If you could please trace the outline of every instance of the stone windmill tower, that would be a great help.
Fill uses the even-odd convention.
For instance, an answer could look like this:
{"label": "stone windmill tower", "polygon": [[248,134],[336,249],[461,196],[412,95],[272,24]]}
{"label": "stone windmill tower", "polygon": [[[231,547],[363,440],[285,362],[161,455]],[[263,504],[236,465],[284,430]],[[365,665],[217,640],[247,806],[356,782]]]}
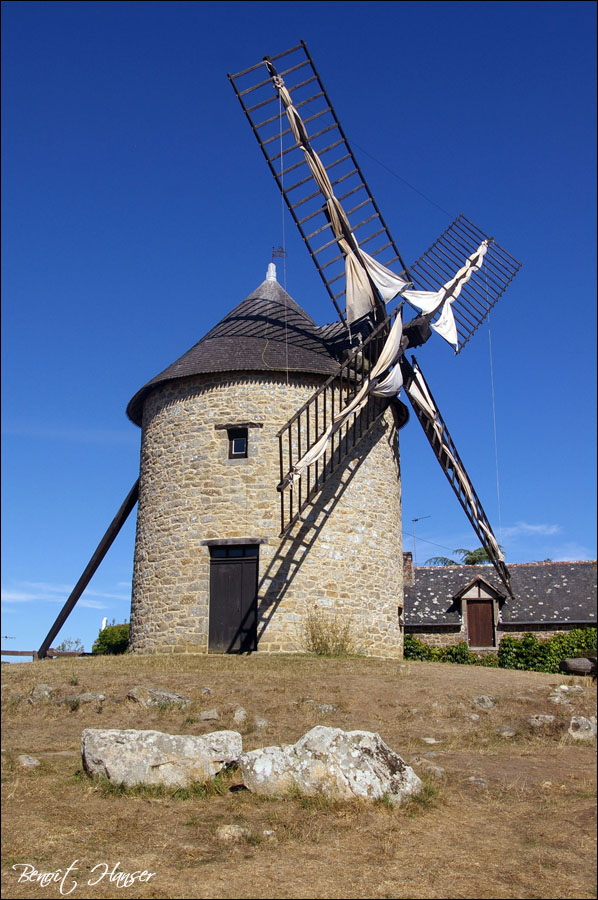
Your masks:
{"label": "stone windmill tower", "polygon": [[[509,574],[485,513],[417,362],[408,363],[405,350],[424,344],[435,331],[460,351],[519,269],[520,264],[462,215],[409,270],[405,266],[352,153],[304,43],[229,78],[340,318],[334,325],[317,326],[279,284],[272,264],[265,281],[197,344],[136,394],[128,406],[129,417],[143,428],[131,623],[131,649],[140,652],[297,651],[305,649],[305,624],[312,613],[334,617],[350,627],[363,654],[391,657],[401,656],[403,600],[400,478],[398,433],[409,413],[397,395],[402,386],[458,499],[509,592]],[[419,313],[403,325],[403,310],[409,305]],[[316,121],[318,129],[310,136],[307,124]],[[400,275],[388,268],[399,260]]]}
{"label": "stone windmill tower", "polygon": [[[489,313],[521,265],[462,214],[409,269],[405,265],[352,152],[304,42],[229,78],[271,171],[339,316],[335,324],[318,326],[278,284],[273,264],[264,282],[188,352],[143,387],[130,402],[127,415],[142,428],[141,472],[37,653],[43,657],[138,499],[139,503],[131,619],[131,649],[138,652],[298,651],[305,648],[305,625],[312,612],[339,618],[352,629],[362,653],[391,657],[402,655],[402,569],[400,479],[397,433],[409,416],[397,393],[403,390],[458,500],[510,595],[510,577],[488,520],[418,363],[405,354],[437,333],[460,352]],[[409,307],[418,314],[403,324],[403,314]]]}
{"label": "stone windmill tower", "polygon": [[[358,446],[354,446],[310,506],[309,511],[281,536],[277,488],[280,470],[278,431],[319,387],[337,374],[343,345],[338,325],[319,328],[277,282],[274,264],[269,265],[267,279],[189,351],[141,389],[127,407],[130,418],[143,429],[131,621],[131,650],[143,652],[163,651],[196,652],[242,650],[291,651],[305,649],[304,618],[315,610],[340,616],[352,625],[364,653],[396,657],[403,651],[399,615],[402,596],[399,463],[397,433],[401,404],[389,405]],[[392,534],[390,543],[380,537]]]}

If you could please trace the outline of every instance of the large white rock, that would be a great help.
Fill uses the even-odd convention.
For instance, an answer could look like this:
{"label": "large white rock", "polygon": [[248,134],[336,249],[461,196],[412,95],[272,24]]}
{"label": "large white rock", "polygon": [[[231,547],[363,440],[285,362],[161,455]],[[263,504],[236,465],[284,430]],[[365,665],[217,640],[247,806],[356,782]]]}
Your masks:
{"label": "large white rock", "polygon": [[238,761],[245,786],[254,793],[277,796],[294,789],[307,796],[321,794],[332,799],[352,799],[357,798],[376,799],[386,796],[397,805],[422,789],[422,781],[401,757],[387,746],[378,734],[364,731],[345,732],[340,729],[317,725],[293,745],[268,747],[243,754]]}
{"label": "large white rock", "polygon": [[90,774],[103,776],[116,783],[131,786],[139,784],[161,784],[174,787],[186,787],[195,782],[201,782],[211,779],[228,764],[235,762],[242,753],[242,739],[239,733],[232,731],[219,731],[201,736],[185,735],[172,735],[151,730],[85,729],[82,734],[81,750],[84,768]]}
{"label": "large white rock", "polygon": [[588,718],[580,715],[571,717],[570,725],[568,729],[568,734],[576,740],[592,740],[596,738],[597,734],[597,726],[596,717],[592,716]]}

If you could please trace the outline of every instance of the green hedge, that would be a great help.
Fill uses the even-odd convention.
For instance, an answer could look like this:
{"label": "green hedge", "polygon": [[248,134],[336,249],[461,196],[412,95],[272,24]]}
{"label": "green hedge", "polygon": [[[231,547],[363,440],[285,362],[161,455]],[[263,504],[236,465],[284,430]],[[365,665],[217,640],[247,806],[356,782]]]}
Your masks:
{"label": "green hedge", "polygon": [[503,668],[532,670],[544,672],[555,673],[559,672],[559,664],[563,659],[587,656],[592,651],[596,652],[597,640],[597,629],[595,628],[575,629],[567,633],[557,634],[546,640],[539,640],[533,633],[527,633],[520,640],[509,636],[503,637],[499,645],[498,656],[499,666]]}
{"label": "green hedge", "polygon": [[404,658],[427,661],[446,662],[470,665],[479,665],[489,667],[498,667],[498,660],[494,654],[476,654],[470,651],[466,643],[462,642],[446,647],[433,647],[410,635],[406,635],[404,639]]}
{"label": "green hedge", "polygon": [[97,655],[108,654],[122,654],[127,652],[129,640],[129,624],[114,624],[106,626],[103,630],[101,630],[92,647],[92,653]]}
{"label": "green hedge", "polygon": [[519,639],[508,636],[503,637],[499,645],[498,656],[491,653],[479,655],[470,651],[465,641],[446,647],[433,647],[410,635],[406,635],[404,641],[404,659],[455,663],[557,673],[562,659],[596,654],[597,629],[590,627],[556,635],[548,640],[540,640],[530,633]]}

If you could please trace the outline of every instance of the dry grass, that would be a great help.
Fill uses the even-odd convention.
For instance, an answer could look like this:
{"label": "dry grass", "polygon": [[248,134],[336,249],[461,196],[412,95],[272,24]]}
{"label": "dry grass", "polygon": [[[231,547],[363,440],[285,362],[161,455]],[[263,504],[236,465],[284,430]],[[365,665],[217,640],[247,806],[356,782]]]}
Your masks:
{"label": "dry grass", "polygon": [[[60,897],[59,884],[18,883],[12,864],[29,863],[44,873],[64,869],[77,859],[75,897],[218,898],[595,898],[595,747],[574,742],[565,734],[570,715],[594,713],[596,688],[588,680],[570,679],[585,689],[571,698],[571,709],[556,708],[548,699],[560,676],[417,662],[404,664],[360,658],[252,657],[181,657],[69,659],[3,666],[3,890],[6,897]],[[316,723],[376,731],[408,761],[417,756],[445,769],[445,777],[437,782],[415,765],[426,786],[422,796],[397,810],[384,803],[339,803],[293,796],[275,800],[257,798],[240,788],[235,772],[220,779],[218,785],[174,794],[164,791],[118,791],[81,773],[79,750],[81,732],[85,727],[154,728],[172,733],[200,733],[233,726],[232,716],[240,704],[250,713],[244,731],[244,749],[296,740]],[[193,699],[185,710],[144,710],[124,698],[136,684],[180,691]],[[147,882],[120,889],[107,879],[88,887],[91,868],[98,863],[157,873]],[[27,699],[35,683],[51,683],[59,699],[90,690],[106,694],[105,703],[31,705]],[[237,843],[224,844],[215,836],[219,825],[238,824],[248,831]],[[533,712],[557,715],[555,726],[539,734],[526,723]],[[38,769],[23,771],[15,760],[23,752],[42,760]],[[474,707],[473,696],[492,694],[497,707],[487,712]],[[221,715],[218,724],[199,721],[200,711],[216,706]],[[516,737],[503,738],[494,730],[502,724],[516,728]],[[315,708],[321,703],[337,705],[338,711],[321,717]],[[266,729],[255,730],[255,715],[268,719]],[[467,780],[472,776],[486,780],[486,788]]]}
{"label": "dry grass", "polygon": [[317,608],[309,612],[305,618],[303,641],[304,646],[307,652],[320,656],[333,657],[344,657],[355,655],[357,645],[353,634],[354,628],[350,622],[345,621],[342,616],[327,614]]}

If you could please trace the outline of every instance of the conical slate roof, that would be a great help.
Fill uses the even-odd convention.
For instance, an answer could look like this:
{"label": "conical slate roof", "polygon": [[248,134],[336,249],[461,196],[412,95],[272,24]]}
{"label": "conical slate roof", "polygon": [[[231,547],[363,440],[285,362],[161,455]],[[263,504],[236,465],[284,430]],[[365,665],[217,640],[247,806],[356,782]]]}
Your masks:
{"label": "conical slate roof", "polygon": [[330,375],[335,371],[338,365],[322,332],[307,313],[291,298],[277,282],[269,277],[186,353],[143,386],[130,401],[127,408],[127,415],[136,425],[141,425],[143,404],[150,391],[160,384],[180,378],[201,374],[231,371],[286,371]]}

